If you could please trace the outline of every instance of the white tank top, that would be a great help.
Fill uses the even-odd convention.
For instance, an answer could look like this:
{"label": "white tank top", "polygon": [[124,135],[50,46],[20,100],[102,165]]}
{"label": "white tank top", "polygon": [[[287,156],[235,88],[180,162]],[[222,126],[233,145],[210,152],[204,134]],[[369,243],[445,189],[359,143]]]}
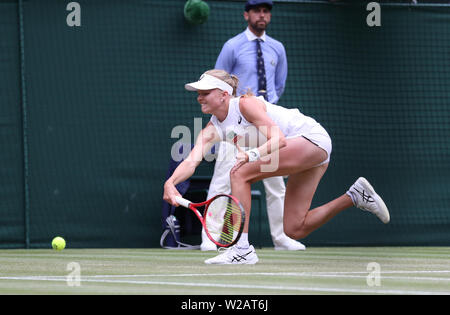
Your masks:
{"label": "white tank top", "polygon": [[[307,136],[313,127],[320,125],[317,121],[310,117],[303,114],[297,109],[290,109],[267,102],[261,95],[258,99],[264,102],[266,106],[268,116],[274,121],[283,133],[286,138],[289,138],[299,136]],[[244,136],[250,132],[250,130],[255,128],[251,123],[247,121],[241,113],[239,107],[239,103],[240,97],[230,99],[229,107],[227,116],[221,123],[214,114],[210,120],[215,127],[223,141],[232,141],[236,136],[240,137]]]}

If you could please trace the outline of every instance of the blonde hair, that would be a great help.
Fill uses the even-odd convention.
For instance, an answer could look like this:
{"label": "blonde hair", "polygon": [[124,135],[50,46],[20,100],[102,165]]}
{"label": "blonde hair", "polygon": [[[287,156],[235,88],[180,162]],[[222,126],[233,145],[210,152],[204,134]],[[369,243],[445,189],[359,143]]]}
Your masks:
{"label": "blonde hair", "polygon": [[215,77],[225,82],[230,85],[233,89],[233,94],[232,96],[236,97],[237,95],[237,88],[239,81],[238,77],[234,75],[231,75],[227,72],[223,70],[216,69],[210,70],[209,70],[204,73]]}

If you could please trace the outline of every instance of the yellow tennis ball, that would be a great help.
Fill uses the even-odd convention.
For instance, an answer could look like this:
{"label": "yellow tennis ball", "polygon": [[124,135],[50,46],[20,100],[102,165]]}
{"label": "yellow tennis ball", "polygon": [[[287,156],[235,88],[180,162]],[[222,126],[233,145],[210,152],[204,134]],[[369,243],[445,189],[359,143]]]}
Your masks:
{"label": "yellow tennis ball", "polygon": [[66,244],[65,240],[61,237],[57,236],[52,241],[52,248],[55,250],[59,251],[64,249],[66,245]]}

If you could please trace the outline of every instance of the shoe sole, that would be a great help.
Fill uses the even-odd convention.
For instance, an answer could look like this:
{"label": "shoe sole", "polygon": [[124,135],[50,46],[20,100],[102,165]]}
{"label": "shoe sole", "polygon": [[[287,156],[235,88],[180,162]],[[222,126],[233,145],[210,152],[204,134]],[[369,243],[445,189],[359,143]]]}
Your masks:
{"label": "shoe sole", "polygon": [[390,215],[386,205],[380,196],[377,194],[372,186],[364,177],[360,177],[358,180],[371,195],[374,199],[379,208],[380,211],[373,213],[385,224],[386,224],[390,222]]}
{"label": "shoe sole", "polygon": [[204,261],[206,262],[203,263],[210,265],[234,265],[251,264],[255,264],[259,261],[257,258],[257,260],[253,262],[254,261],[250,262],[237,262],[239,263],[233,262],[232,263],[230,262],[213,263],[212,263]]}

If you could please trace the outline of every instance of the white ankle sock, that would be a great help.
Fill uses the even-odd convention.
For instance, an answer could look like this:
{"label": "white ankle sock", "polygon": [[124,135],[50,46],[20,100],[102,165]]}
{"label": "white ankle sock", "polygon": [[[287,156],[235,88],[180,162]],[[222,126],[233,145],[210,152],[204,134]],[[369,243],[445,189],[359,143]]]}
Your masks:
{"label": "white ankle sock", "polygon": [[248,241],[248,233],[242,233],[241,236],[236,245],[240,248],[248,248],[250,245]]}
{"label": "white ankle sock", "polygon": [[354,205],[356,206],[356,202],[355,198],[353,194],[349,189],[346,193],[351,198]]}

